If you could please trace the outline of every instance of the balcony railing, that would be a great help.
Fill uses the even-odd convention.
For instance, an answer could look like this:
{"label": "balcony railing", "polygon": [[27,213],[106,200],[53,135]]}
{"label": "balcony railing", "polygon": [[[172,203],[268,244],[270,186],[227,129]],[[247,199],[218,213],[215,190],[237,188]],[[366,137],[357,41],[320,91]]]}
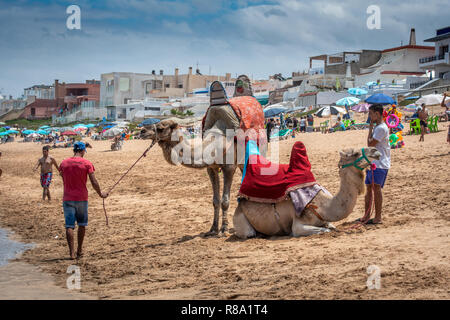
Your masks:
{"label": "balcony railing", "polygon": [[437,55],[429,57],[427,57],[419,59],[419,63],[424,64],[422,63],[427,63],[431,62],[445,59],[445,55],[443,54],[441,55]]}

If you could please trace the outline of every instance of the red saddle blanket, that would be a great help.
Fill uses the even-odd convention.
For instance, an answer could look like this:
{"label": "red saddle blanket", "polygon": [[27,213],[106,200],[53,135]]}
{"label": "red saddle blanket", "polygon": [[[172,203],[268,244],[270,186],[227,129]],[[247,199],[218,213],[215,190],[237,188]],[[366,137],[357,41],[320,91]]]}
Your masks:
{"label": "red saddle blanket", "polygon": [[[241,96],[239,97],[235,97],[228,100],[228,104],[231,106],[240,122],[240,128],[245,132],[251,129],[255,130],[248,135],[248,139],[258,141],[259,133],[263,134],[261,138],[265,142],[267,141],[264,126],[264,119],[265,121],[263,110],[261,104],[257,100],[257,99],[251,96]],[[202,123],[203,127],[207,116],[207,111],[203,119]]]}
{"label": "red saddle blanket", "polygon": [[311,170],[311,165],[308,158],[304,144],[298,140],[292,148],[289,166],[286,164],[276,164],[270,162],[262,156],[254,154],[249,156],[244,178],[239,191],[239,196],[246,198],[252,201],[271,203],[282,201],[286,198],[289,192],[297,189],[302,188],[316,184],[316,180]]}

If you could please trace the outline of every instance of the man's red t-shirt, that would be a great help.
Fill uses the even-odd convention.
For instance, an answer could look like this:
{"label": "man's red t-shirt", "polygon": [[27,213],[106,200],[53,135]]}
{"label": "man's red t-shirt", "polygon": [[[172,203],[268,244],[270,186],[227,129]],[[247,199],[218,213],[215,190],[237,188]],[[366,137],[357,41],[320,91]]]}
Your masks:
{"label": "man's red t-shirt", "polygon": [[74,157],[63,160],[60,165],[60,169],[62,173],[64,184],[64,192],[63,201],[88,201],[88,191],[86,185],[87,180],[87,176],[95,171],[93,164],[89,161],[83,158],[79,157]]}

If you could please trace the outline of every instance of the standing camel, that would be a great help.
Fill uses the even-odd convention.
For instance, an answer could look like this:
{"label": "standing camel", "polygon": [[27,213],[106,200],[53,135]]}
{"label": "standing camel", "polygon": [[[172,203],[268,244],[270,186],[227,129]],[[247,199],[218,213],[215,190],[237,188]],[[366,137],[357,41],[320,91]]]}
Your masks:
{"label": "standing camel", "polygon": [[[229,208],[231,188],[235,172],[238,166],[242,171],[244,154],[238,151],[237,142],[228,140],[225,136],[226,130],[236,130],[240,128],[240,120],[235,111],[227,101],[225,91],[220,83],[216,81],[211,84],[210,97],[210,105],[203,126],[204,133],[201,145],[196,145],[186,142],[179,133],[179,127],[177,123],[171,120],[164,120],[155,125],[144,128],[141,133],[141,138],[156,140],[162,149],[164,158],[168,163],[176,165],[180,164],[186,167],[199,169],[206,168],[210,179],[213,190],[214,219],[210,230],[206,234],[207,236],[219,234],[219,219],[220,209],[222,209],[222,225],[220,229],[220,234],[225,235],[228,230],[227,212]],[[246,76],[240,76],[237,81],[235,97],[248,97],[252,94],[250,82]],[[226,155],[232,147],[234,154],[232,161],[205,161],[202,150],[218,150],[226,160]],[[223,174],[223,193],[220,197],[220,170]],[[261,107],[259,113],[253,116],[265,119]],[[219,155],[213,152],[214,157]],[[263,150],[267,146],[261,146]],[[191,151],[187,155],[186,150]]]}

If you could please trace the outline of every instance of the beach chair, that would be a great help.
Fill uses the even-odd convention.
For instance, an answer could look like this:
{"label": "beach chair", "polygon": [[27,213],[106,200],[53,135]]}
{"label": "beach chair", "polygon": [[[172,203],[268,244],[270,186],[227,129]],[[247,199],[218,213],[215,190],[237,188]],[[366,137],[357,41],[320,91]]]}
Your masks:
{"label": "beach chair", "polygon": [[409,125],[410,125],[409,134],[420,134],[421,132],[420,121],[419,119],[415,119],[411,121]]}
{"label": "beach chair", "polygon": [[326,122],[321,122],[320,125],[320,129],[321,133],[326,133],[328,130],[329,125],[327,124],[329,124],[329,120],[324,121]]}
{"label": "beach chair", "polygon": [[430,115],[427,119],[427,124],[428,128],[430,131],[430,133],[434,131],[432,129],[433,117],[431,116]]}
{"label": "beach chair", "polygon": [[428,124],[431,133],[432,132],[438,132],[438,123],[439,117],[437,116],[434,116],[430,117],[430,120]]}

